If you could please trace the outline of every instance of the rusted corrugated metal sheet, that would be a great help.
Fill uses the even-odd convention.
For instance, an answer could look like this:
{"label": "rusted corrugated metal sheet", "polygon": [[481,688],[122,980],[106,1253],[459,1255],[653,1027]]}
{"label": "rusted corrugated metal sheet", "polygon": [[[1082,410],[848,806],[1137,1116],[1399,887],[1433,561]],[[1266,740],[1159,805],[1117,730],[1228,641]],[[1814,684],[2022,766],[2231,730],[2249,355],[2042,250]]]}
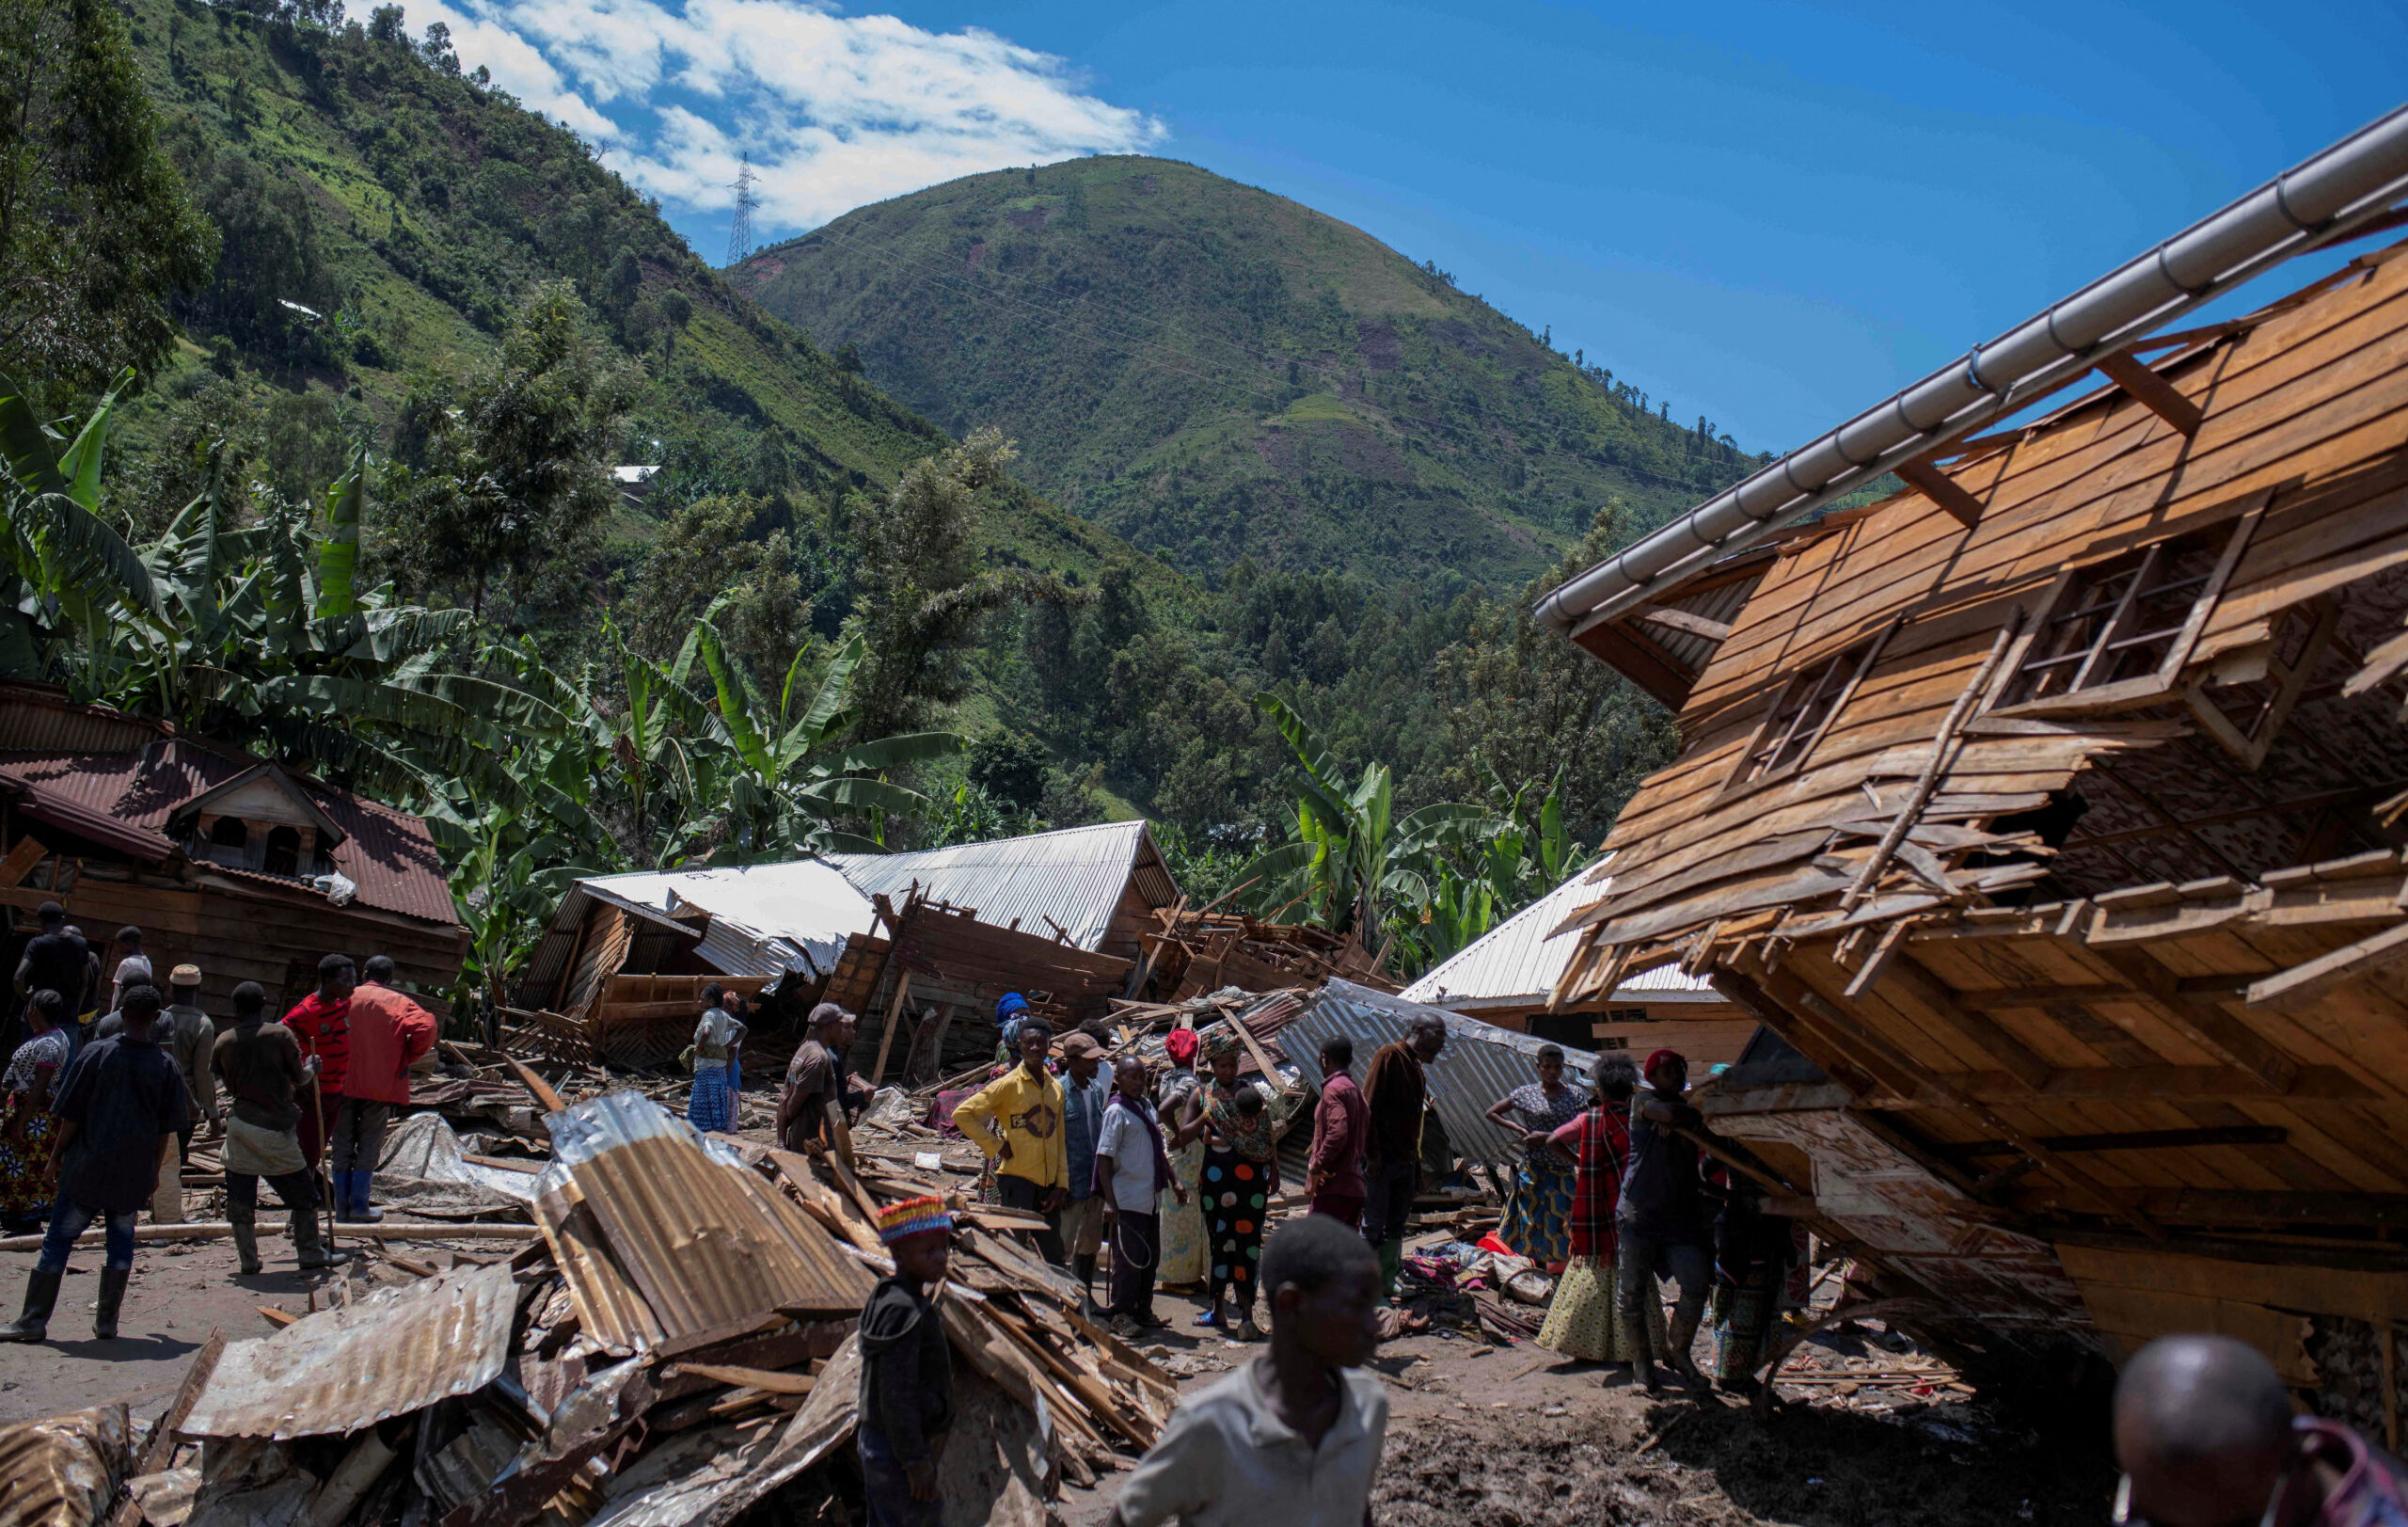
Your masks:
{"label": "rusted corrugated metal sheet", "polygon": [[[1326,983],[1307,1010],[1280,1032],[1281,1048],[1318,1086],[1321,1076],[1318,1060],[1319,1042],[1333,1034],[1345,1033],[1354,1044],[1356,1074],[1362,1074],[1378,1047],[1404,1038],[1414,1018],[1429,1014],[1445,1022],[1449,1037],[1437,1059],[1427,1066],[1428,1093],[1455,1153],[1474,1161],[1505,1162],[1520,1155],[1520,1135],[1502,1129],[1485,1117],[1486,1109],[1519,1087],[1537,1081],[1536,1056],[1547,1042],[1335,978]],[[1564,1047],[1567,1084],[1582,1087],[1596,1056],[1591,1052]]]}
{"label": "rusted corrugated metal sheet", "polygon": [[[547,1235],[574,1241],[577,1216],[562,1213],[570,1201],[550,1190],[563,1173],[599,1234],[587,1267],[568,1274],[581,1311],[590,1305],[612,1311],[602,1318],[616,1337],[633,1346],[712,1330],[782,1310],[856,1312],[876,1280],[800,1211],[748,1169],[713,1158],[690,1126],[639,1093],[623,1091],[585,1101],[548,1118],[557,1153],[542,1205]],[[640,1296],[654,1324],[650,1332],[626,1305],[613,1278]]]}
{"label": "rusted corrugated metal sheet", "polygon": [[127,1408],[122,1403],[113,1403],[50,1418],[0,1425],[0,1523],[40,1524],[43,1527],[81,1527],[99,1520],[128,1464],[129,1435]]}
{"label": "rusted corrugated metal sheet", "polygon": [[291,1438],[344,1433],[482,1388],[501,1373],[518,1299],[511,1267],[505,1264],[465,1268],[374,1294],[348,1308],[328,1312],[259,1340],[230,1344],[181,1429],[190,1436]]}

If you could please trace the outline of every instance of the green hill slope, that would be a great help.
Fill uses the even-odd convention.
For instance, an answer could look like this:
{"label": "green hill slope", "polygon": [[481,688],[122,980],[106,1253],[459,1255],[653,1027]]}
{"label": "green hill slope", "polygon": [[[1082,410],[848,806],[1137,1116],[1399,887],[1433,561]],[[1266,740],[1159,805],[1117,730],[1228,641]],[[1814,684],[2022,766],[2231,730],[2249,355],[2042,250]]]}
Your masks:
{"label": "green hill slope", "polygon": [[[131,414],[135,446],[175,403],[212,386],[211,371],[292,415],[294,399],[318,398],[354,432],[382,436],[416,371],[456,368],[487,352],[537,282],[568,279],[599,326],[644,373],[629,459],[660,467],[644,510],[623,517],[621,545],[643,541],[654,515],[706,493],[748,486],[825,497],[882,483],[948,442],[942,428],[838,365],[804,336],[737,294],[576,136],[399,34],[400,10],[336,30],[182,0],[124,0],[125,14],[169,148],[201,205],[219,225],[230,252],[213,287],[178,304],[194,350]],[[1023,491],[988,521],[991,550],[1003,560],[1085,570],[1130,557],[1110,536]]]}
{"label": "green hill slope", "polygon": [[1294,202],[1177,162],[1113,156],[970,177],[851,213],[820,231],[763,251],[728,272],[730,284],[840,354],[849,345],[879,387],[951,428],[994,421],[1024,442],[1023,473],[1038,490],[1194,573],[1217,572],[1243,553],[1271,566],[1343,569],[1384,581],[1457,572],[1503,587],[1536,572],[1576,538],[1601,501],[1619,495],[1647,522],[1690,503],[1755,464],[1723,440],[1660,417],[1601,368],[1577,366],[1521,326],[1358,230]]}

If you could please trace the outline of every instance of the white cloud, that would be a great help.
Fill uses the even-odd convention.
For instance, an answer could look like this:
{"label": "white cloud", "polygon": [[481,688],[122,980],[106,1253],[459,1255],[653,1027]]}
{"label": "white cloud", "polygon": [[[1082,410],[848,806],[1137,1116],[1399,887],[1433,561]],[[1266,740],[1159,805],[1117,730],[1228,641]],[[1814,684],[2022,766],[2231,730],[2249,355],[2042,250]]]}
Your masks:
{"label": "white cloud", "polygon": [[465,67],[483,66],[530,106],[611,148],[610,162],[632,181],[685,211],[726,209],[740,153],[751,154],[763,201],[755,222],[763,233],[816,226],[855,207],[971,173],[1100,152],[1139,151],[1165,135],[1160,121],[1091,94],[1066,61],[978,28],[937,34],[886,15],[849,16],[806,0],[420,0],[428,18],[447,23]]}

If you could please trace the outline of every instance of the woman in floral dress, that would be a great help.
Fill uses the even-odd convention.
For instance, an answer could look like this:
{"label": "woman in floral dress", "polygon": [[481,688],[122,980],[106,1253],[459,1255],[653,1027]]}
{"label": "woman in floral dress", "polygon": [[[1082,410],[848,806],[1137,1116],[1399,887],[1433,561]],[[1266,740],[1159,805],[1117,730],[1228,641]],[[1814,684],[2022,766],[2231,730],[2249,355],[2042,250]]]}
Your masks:
{"label": "woman in floral dress", "polygon": [[1489,1108],[1489,1119],[1511,1129],[1513,1114],[1519,1114],[1525,1150],[1511,1185],[1498,1234],[1506,1245],[1553,1273],[1559,1271],[1573,1254],[1567,1223],[1576,1186],[1571,1162],[1548,1145],[1548,1137],[1580,1117],[1589,1105],[1585,1095],[1563,1083],[1564,1057],[1560,1047],[1546,1043],[1537,1054],[1538,1082],[1519,1088]]}
{"label": "woman in floral dress", "polygon": [[51,1138],[55,1123],[50,1113],[51,1095],[72,1053],[64,1022],[66,1003],[55,992],[37,992],[25,1016],[33,1036],[20,1044],[0,1074],[0,1217],[14,1231],[45,1218],[55,1189],[50,1169]]}

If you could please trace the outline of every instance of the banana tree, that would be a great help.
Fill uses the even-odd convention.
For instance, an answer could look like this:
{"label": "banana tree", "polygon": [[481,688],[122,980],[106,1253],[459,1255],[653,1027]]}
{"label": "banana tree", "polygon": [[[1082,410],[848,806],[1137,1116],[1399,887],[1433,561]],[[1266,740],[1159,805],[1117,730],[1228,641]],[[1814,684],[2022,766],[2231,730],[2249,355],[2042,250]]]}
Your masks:
{"label": "banana tree", "polygon": [[100,514],[100,468],[110,420],[126,374],[70,439],[37,415],[20,385],[0,374],[0,676],[40,679],[56,676],[76,657],[74,635],[107,623],[117,609],[156,612],[160,597],[148,565]]}
{"label": "banana tree", "polygon": [[1367,943],[1376,935],[1391,904],[1402,904],[1418,913],[1429,901],[1430,884],[1421,868],[1437,850],[1473,841],[1490,820],[1481,807],[1452,803],[1434,803],[1396,819],[1391,774],[1386,764],[1370,764],[1349,787],[1323,737],[1280,696],[1266,692],[1256,698],[1291,750],[1301,772],[1295,787],[1296,818],[1292,840],[1260,853],[1238,873],[1238,880],[1257,883],[1247,898],[1258,908],[1274,909],[1303,900],[1312,920],[1337,932],[1354,931]]}
{"label": "banana tree", "polygon": [[796,653],[773,706],[755,685],[744,664],[730,652],[714,621],[725,596],[698,620],[692,644],[712,682],[715,713],[709,738],[718,745],[707,765],[701,797],[721,808],[727,837],[713,857],[731,863],[757,862],[806,851],[880,851],[883,844],[839,827],[844,820],[917,815],[929,804],[921,793],[880,777],[890,770],[958,753],[963,740],[953,732],[914,732],[841,747],[855,719],[848,708],[853,682],[866,657],[866,642],[856,633],[833,652],[806,696],[808,649]]}

